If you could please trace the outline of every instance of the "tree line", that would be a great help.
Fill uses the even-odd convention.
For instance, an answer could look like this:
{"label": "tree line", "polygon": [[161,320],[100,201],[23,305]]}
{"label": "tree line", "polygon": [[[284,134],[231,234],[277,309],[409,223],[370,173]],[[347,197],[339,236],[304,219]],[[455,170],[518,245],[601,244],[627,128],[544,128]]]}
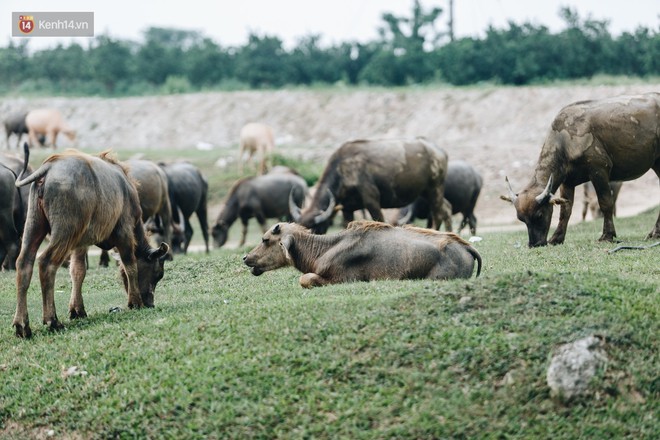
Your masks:
{"label": "tree line", "polygon": [[73,43],[30,53],[28,39],[18,42],[10,41],[0,52],[0,93],[50,93],[115,96],[187,92],[212,89],[235,90],[330,84],[397,86],[438,82],[460,85],[488,82],[510,85],[536,84],[568,79],[585,78],[598,74],[646,77],[660,74],[660,32],[644,27],[613,37],[605,20],[583,19],[571,8],[561,8],[560,13],[565,25],[563,30],[552,34],[545,25],[509,22],[504,28],[489,27],[482,38],[467,37],[450,41],[447,32],[437,31],[436,24],[443,11],[439,8],[425,9],[415,0],[409,17],[383,13],[378,39],[367,43],[345,42],[329,46],[321,45],[321,35],[309,35],[300,39],[292,49],[286,49],[278,36],[250,34],[245,45],[237,47],[224,47],[199,32],[178,29],[151,27],[147,29],[141,42],[113,38],[105,35],[96,36],[86,47]]}

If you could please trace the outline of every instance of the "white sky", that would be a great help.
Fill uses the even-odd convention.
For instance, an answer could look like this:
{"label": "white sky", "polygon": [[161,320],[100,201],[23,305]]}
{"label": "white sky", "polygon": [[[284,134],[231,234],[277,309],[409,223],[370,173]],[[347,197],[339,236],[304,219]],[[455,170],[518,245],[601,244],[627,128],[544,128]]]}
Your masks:
{"label": "white sky", "polygon": [[[0,0],[0,46],[5,46],[11,38],[11,12],[66,11],[91,11],[95,13],[95,35],[108,34],[113,37],[139,41],[144,30],[149,26],[168,27],[200,31],[223,47],[244,45],[250,32],[282,38],[286,48],[294,47],[300,37],[311,34],[321,34],[325,45],[347,41],[370,41],[377,38],[377,29],[382,23],[381,16],[383,12],[409,16],[414,0],[184,0],[180,1],[154,0],[102,0],[98,1],[80,0]],[[489,24],[502,29],[510,20],[520,24],[527,21],[548,26],[553,33],[563,28],[563,23],[558,14],[559,8],[566,5],[576,9],[583,19],[589,15],[596,20],[610,20],[610,33],[617,35],[624,31],[633,31],[641,25],[657,30],[660,28],[660,0],[454,0],[455,36],[481,36]],[[420,0],[424,7],[438,6],[444,9],[437,26],[445,26],[449,16],[449,0]],[[31,38],[30,48],[34,50],[55,45],[60,41],[66,45],[72,39]],[[77,42],[86,47],[88,38],[77,38]]]}

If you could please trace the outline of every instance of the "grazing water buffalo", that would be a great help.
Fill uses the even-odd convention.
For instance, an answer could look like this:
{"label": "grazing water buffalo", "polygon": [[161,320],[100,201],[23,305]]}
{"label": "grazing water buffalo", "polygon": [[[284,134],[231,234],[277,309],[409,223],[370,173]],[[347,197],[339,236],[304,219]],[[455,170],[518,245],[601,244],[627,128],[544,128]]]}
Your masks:
{"label": "grazing water buffalo", "polygon": [[247,232],[248,220],[254,216],[260,224],[262,231],[266,231],[266,218],[282,218],[288,216],[288,203],[290,195],[298,203],[302,203],[307,195],[308,189],[305,180],[298,176],[289,174],[267,174],[262,176],[243,178],[236,182],[230,190],[224,205],[211,232],[217,247],[221,247],[225,244],[230,226],[240,217],[243,227],[241,239],[239,247],[245,243]]}
{"label": "grazing water buffalo", "polygon": [[[591,212],[592,219],[602,218],[603,214],[600,209],[593,185],[591,182],[587,182],[583,185],[584,195],[582,217],[583,222],[586,218],[587,212]],[[614,206],[613,207],[613,216],[616,216],[616,204],[621,187],[623,182],[615,181],[609,184],[612,193]]]}
{"label": "grazing water buffalo", "polygon": [[348,228],[336,234],[325,236],[314,235],[308,229],[296,224],[278,223],[265,233],[260,244],[242,259],[256,277],[267,271],[287,266],[293,266],[304,274],[300,279],[301,286],[306,288],[347,282],[389,279],[441,279],[470,278],[477,261],[477,277],[481,270],[481,257],[473,247],[457,235],[409,226],[397,227],[384,223],[368,221],[356,221],[349,224]]}
{"label": "grazing water buffalo", "polygon": [[175,253],[186,253],[193,234],[190,218],[193,213],[197,214],[205,244],[206,252],[209,253],[207,210],[208,184],[198,167],[186,162],[179,162],[170,164],[160,164],[167,177],[170,204],[172,212],[173,222],[177,227],[173,228],[172,248]]}
{"label": "grazing water buffalo", "polygon": [[259,157],[258,174],[265,174],[267,167],[267,162],[275,147],[273,131],[271,127],[262,123],[248,123],[241,129],[240,136],[239,166],[241,175],[243,172],[243,166],[244,164],[243,157],[246,152],[248,156],[244,163],[250,162],[256,153]]}
{"label": "grazing water buffalo", "polygon": [[[128,170],[129,177],[135,181],[140,203],[143,223],[153,219],[151,230],[154,234],[156,244],[170,243],[172,235],[172,211],[169,199],[169,191],[167,177],[162,169],[156,163],[146,160],[130,159],[124,162]],[[102,251],[99,265],[107,268],[109,261],[109,256],[107,251]],[[172,260],[172,251],[170,247],[167,258]]]}
{"label": "grazing water buffalo", "polygon": [[157,249],[152,249],[146,239],[137,191],[124,166],[110,157],[107,152],[92,156],[73,150],[68,150],[61,154],[52,155],[29,177],[16,182],[17,187],[32,183],[26,226],[22,241],[22,246],[17,262],[17,307],[13,322],[18,337],[31,337],[27,305],[27,293],[37,252],[45,237],[50,234],[48,245],[39,256],[39,268],[43,305],[43,323],[53,330],[63,328],[56,315],[54,299],[54,288],[56,271],[70,254],[72,290],[69,306],[70,319],[86,317],[81,288],[86,272],[85,258],[88,246],[95,245],[107,250],[117,248],[121,261],[120,269],[130,308],[153,307],[155,286],[164,274],[164,257],[168,251],[168,245],[164,243]]}
{"label": "grazing water buffalo", "polygon": [[[623,181],[636,179],[651,169],[660,177],[660,93],[648,93],[643,95],[623,96],[600,100],[576,102],[563,108],[555,118],[542,148],[532,179],[520,193],[515,194],[507,180],[509,194],[501,198],[514,204],[518,219],[526,224],[529,238],[529,247],[546,245],[554,204],[561,205],[559,223],[549,243],[560,244],[564,241],[573,204],[575,187],[589,180],[593,183],[604,219],[601,241],[612,241],[616,235],[613,219],[614,200],[609,184],[612,180]],[[660,238],[660,214],[655,225],[646,238]],[[553,196],[557,188],[561,188],[561,197]]]}
{"label": "grazing water buffalo", "polygon": [[318,186],[310,205],[303,213],[296,203],[290,203],[291,215],[296,222],[310,229],[315,233],[322,234],[326,232],[335,213],[335,204],[341,204],[344,218],[348,222],[352,221],[355,210],[367,209],[373,220],[383,222],[384,218],[381,208],[398,208],[408,205],[421,196],[428,200],[431,207],[433,228],[438,229],[442,221],[447,220],[442,208],[444,193],[444,182],[447,170],[447,154],[434,144],[422,138],[408,139],[356,140],[345,143],[332,154],[319,181]]}
{"label": "grazing water buffalo", "polygon": [[32,110],[28,112],[25,118],[25,123],[27,127],[31,146],[39,145],[39,136],[45,136],[45,141],[42,145],[46,147],[49,142],[53,149],[56,148],[57,135],[61,132],[67,136],[73,142],[76,137],[76,132],[67,125],[60,111],[56,109],[45,108]]}
{"label": "grazing water buffalo", "polygon": [[[472,235],[476,235],[476,230],[477,220],[474,214],[475,206],[481,190],[483,181],[481,176],[476,169],[466,162],[461,160],[452,160],[448,162],[447,174],[445,180],[444,198],[450,205],[450,210],[451,214],[461,213],[463,216],[458,232],[459,232],[468,224]],[[412,222],[416,218],[428,218],[427,228],[431,226],[431,218],[429,214],[429,206],[427,201],[423,198],[419,198],[411,205],[400,210],[399,219],[398,223],[403,224]]]}
{"label": "grazing water buffalo", "polygon": [[4,121],[4,126],[6,134],[6,140],[7,150],[10,146],[9,143],[9,139],[12,134],[16,134],[17,140],[16,148],[19,148],[21,138],[23,134],[28,134],[28,129],[25,123],[25,119],[28,111],[22,111],[10,114]]}

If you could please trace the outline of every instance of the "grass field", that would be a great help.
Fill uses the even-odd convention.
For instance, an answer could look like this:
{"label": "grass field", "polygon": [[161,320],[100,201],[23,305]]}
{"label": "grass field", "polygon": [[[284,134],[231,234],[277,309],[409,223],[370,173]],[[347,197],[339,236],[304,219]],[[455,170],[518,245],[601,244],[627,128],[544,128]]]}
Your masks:
{"label": "grass field", "polygon": [[[290,268],[253,277],[240,260],[248,248],[213,250],[211,254],[191,254],[166,264],[166,274],[156,290],[156,309],[128,311],[117,269],[98,269],[93,257],[83,289],[89,319],[73,321],[66,319],[70,282],[66,269],[58,273],[55,304],[66,329],[52,334],[41,325],[41,303],[38,278],[35,274],[28,296],[34,338],[27,341],[15,338],[11,324],[15,306],[15,273],[0,273],[0,438],[361,438],[618,438],[651,439],[660,436],[660,247],[607,253],[615,245],[596,242],[602,223],[588,222],[570,228],[565,245],[528,250],[526,232],[483,234],[483,240],[475,245],[483,256],[484,268],[480,278],[448,282],[404,281],[357,283],[305,290],[298,286],[299,273]],[[544,376],[554,347],[590,334],[604,335],[609,362],[593,383],[591,395],[566,404],[551,398]],[[617,235],[627,244],[640,245],[657,217],[657,209],[630,219],[617,218]],[[121,312],[108,312],[117,305]]]}

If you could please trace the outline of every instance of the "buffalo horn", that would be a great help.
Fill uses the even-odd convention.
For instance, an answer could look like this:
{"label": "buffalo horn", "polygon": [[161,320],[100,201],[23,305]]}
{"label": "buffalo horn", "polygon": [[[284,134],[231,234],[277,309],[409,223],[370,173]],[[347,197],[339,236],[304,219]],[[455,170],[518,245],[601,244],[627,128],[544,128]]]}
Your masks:
{"label": "buffalo horn", "polygon": [[301,211],[300,207],[298,207],[293,198],[293,193],[294,189],[292,189],[289,195],[289,210],[292,218],[296,223],[300,223],[301,217]]}
{"label": "buffalo horn", "polygon": [[535,198],[536,202],[540,204],[544,202],[547,199],[552,196],[551,191],[552,184],[553,180],[553,176],[551,175],[545,188],[544,191]]}
{"label": "buffalo horn", "polygon": [[517,198],[517,196],[514,192],[508,179],[508,175],[505,179],[508,188],[509,194],[509,196],[511,203],[514,203]]}
{"label": "buffalo horn", "polygon": [[412,219],[413,213],[413,206],[412,204],[407,206],[407,210],[404,215],[403,217],[399,218],[396,222],[398,226],[401,226],[410,223]]}
{"label": "buffalo horn", "polygon": [[179,222],[177,226],[179,229],[180,234],[185,232],[185,226],[184,215],[182,211],[179,206],[177,206],[177,210],[179,218]]}
{"label": "buffalo horn", "polygon": [[328,220],[332,214],[334,210],[336,203],[335,199],[331,191],[328,188],[329,200],[328,207],[321,213],[314,217],[315,224],[319,224],[324,222]]}

